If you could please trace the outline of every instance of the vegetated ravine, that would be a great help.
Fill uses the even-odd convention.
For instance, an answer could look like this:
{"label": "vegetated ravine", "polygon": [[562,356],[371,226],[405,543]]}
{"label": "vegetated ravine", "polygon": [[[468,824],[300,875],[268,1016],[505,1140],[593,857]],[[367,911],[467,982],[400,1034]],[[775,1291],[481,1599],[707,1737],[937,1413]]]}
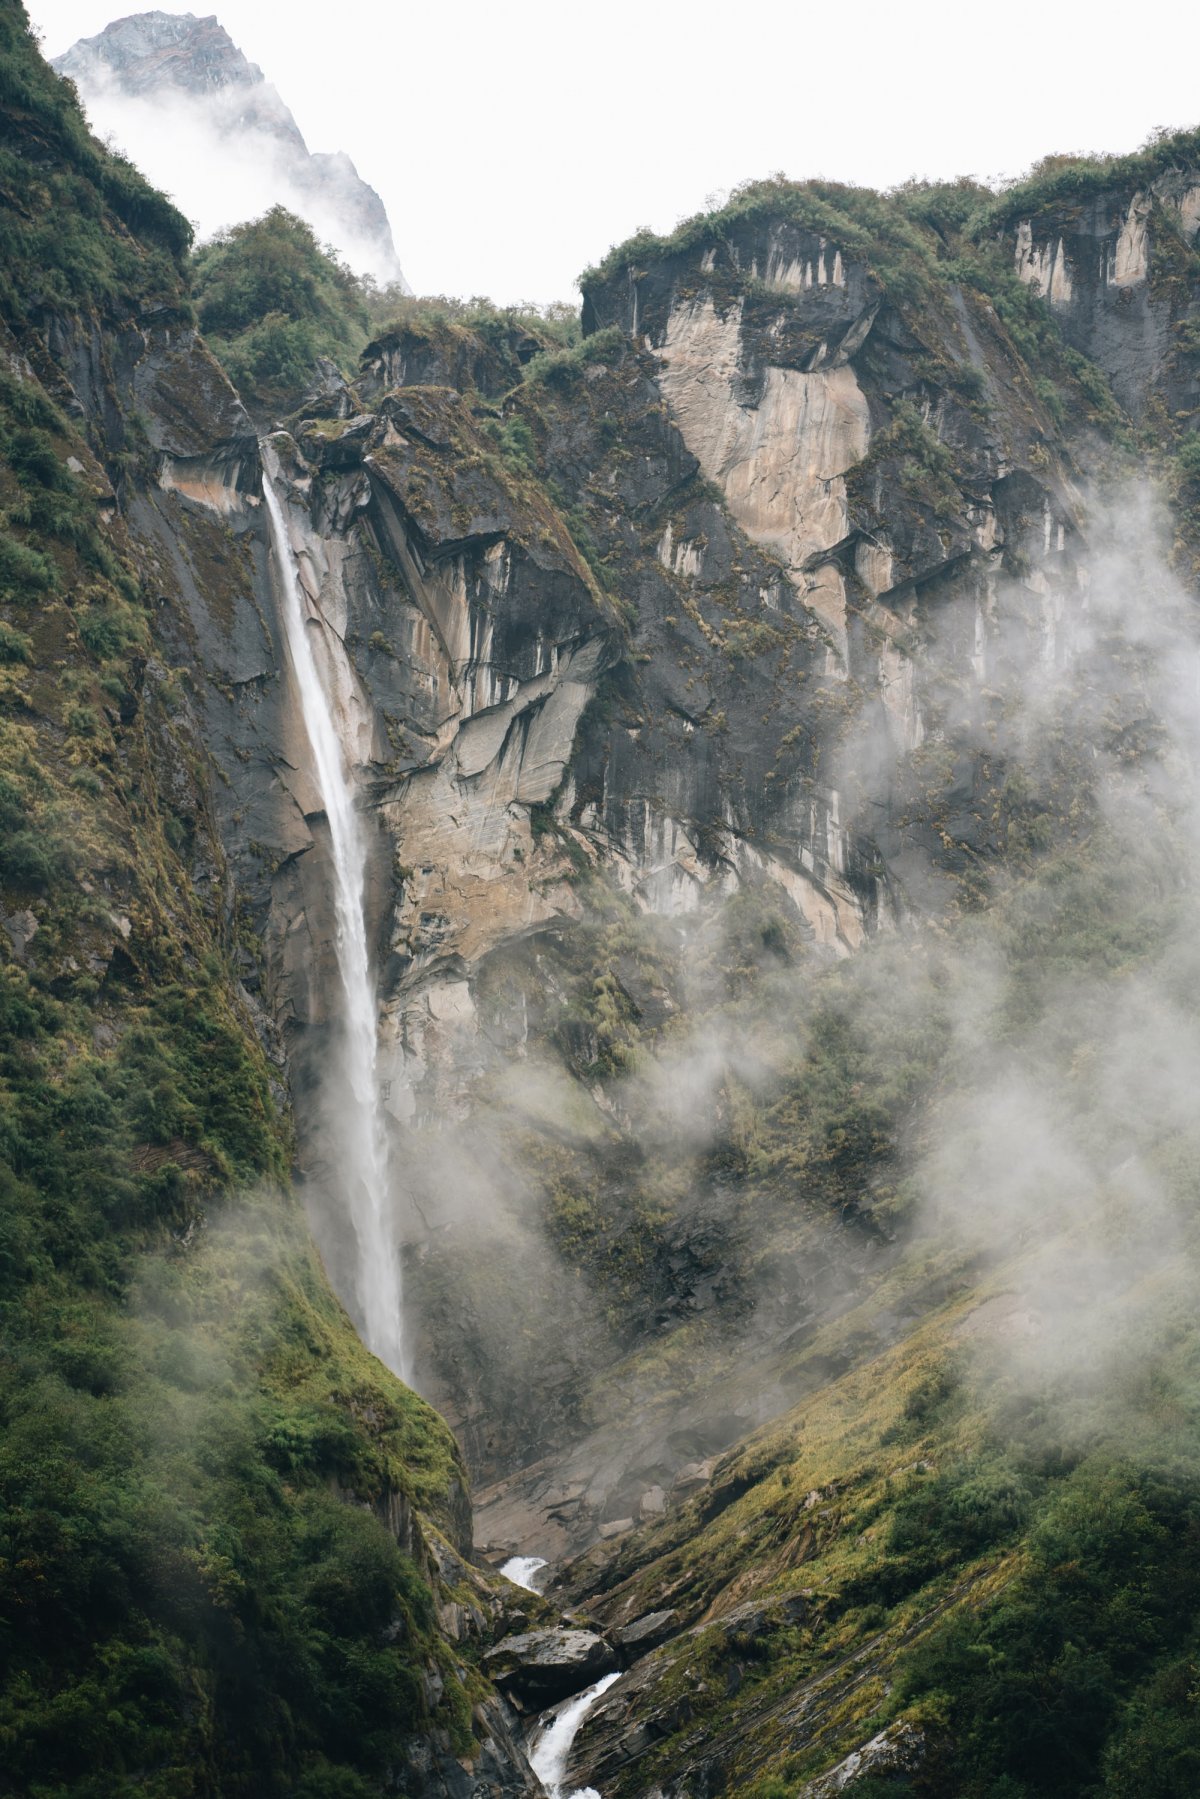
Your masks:
{"label": "vegetated ravine", "polygon": [[638,236],[584,276],[581,319],[377,293],[331,263],[302,223],[279,210],[191,256],[187,224],[133,169],[96,142],[13,4],[0,11],[0,332],[0,1495],[0,1791],[55,1799],[598,1793],[609,1799],[796,1795],[1181,1795],[1196,1790],[1200,1591],[1200,1342],[1196,1321],[1197,869],[1200,138],[1182,133],[1108,161],[1057,158],[1000,195],[963,182],[878,195],[829,183],[754,183],[665,239]]}

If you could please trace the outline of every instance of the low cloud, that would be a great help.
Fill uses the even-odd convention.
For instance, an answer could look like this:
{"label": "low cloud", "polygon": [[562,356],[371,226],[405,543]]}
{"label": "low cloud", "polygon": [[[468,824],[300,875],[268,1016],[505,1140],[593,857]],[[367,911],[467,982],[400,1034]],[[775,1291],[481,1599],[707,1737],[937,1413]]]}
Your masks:
{"label": "low cloud", "polygon": [[300,140],[262,128],[245,117],[248,90],[261,112],[263,90],[229,85],[201,98],[177,89],[158,95],[132,95],[97,72],[80,94],[92,129],[137,165],[191,220],[202,241],[280,204],[309,222],[321,242],[332,246],[350,267],[384,285],[403,279],[393,250],[357,218],[353,193],[359,180],[348,157],[310,159]]}

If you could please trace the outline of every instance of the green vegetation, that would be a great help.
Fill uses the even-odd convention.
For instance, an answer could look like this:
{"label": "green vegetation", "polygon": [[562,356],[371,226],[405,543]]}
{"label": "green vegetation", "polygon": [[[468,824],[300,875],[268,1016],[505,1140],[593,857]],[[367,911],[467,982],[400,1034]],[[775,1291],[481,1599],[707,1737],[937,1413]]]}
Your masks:
{"label": "green vegetation", "polygon": [[483,295],[463,299],[443,295],[405,296],[391,290],[373,291],[369,283],[362,285],[375,336],[403,330],[435,339],[454,327],[499,350],[506,349],[513,332],[521,332],[551,347],[570,348],[581,339],[578,307],[571,302],[552,302],[542,306],[530,304],[500,307]]}
{"label": "green vegetation", "polygon": [[559,349],[546,349],[530,360],[523,377],[527,383],[570,389],[588,367],[622,354],[626,346],[625,334],[617,327],[610,327]]}
{"label": "green vegetation", "polygon": [[646,230],[612,249],[601,263],[585,272],[579,280],[584,289],[610,279],[626,266],[635,265],[652,253],[655,258],[685,252],[697,246],[721,241],[732,230],[742,223],[787,221],[824,236],[846,255],[861,259],[876,273],[895,300],[918,302],[935,282],[936,247],[930,232],[914,221],[908,208],[895,198],[866,189],[820,181],[798,184],[778,176],[742,184],[718,211],[693,215],[664,238]]}
{"label": "green vegetation", "polygon": [[350,270],[319,245],[309,225],[278,205],[260,219],[236,226],[200,249],[193,258],[193,289],[199,322],[211,348],[247,402],[259,411],[292,410],[312,382],[317,358],[327,358],[349,375],[367,338],[369,318],[360,283]]}
{"label": "green vegetation", "polygon": [[[1195,1650],[1200,1591],[1195,1547],[1200,1538],[1200,1466],[1148,1468],[1095,1460],[1059,1482],[1030,1536],[1026,1567],[992,1603],[941,1628],[904,1662],[899,1697],[947,1733],[928,1791],[972,1798],[1001,1791],[1015,1799],[1101,1794],[1106,1799],[1185,1792],[1200,1759],[1200,1728],[1179,1679]],[[1126,1785],[1134,1766],[1141,1768],[1142,1780]]]}
{"label": "green vegetation", "polygon": [[261,218],[237,226],[201,247],[191,258],[192,287],[198,318],[209,346],[249,405],[261,413],[288,415],[313,386],[316,359],[327,358],[352,382],[368,340],[403,334],[439,353],[456,382],[467,389],[484,367],[500,390],[520,380],[530,358],[540,361],[579,342],[578,310],[565,305],[498,308],[485,298],[410,297],[355,275],[304,221],[277,205]]}
{"label": "green vegetation", "polygon": [[1161,130],[1154,133],[1140,151],[1119,155],[1051,155],[1040,160],[1027,176],[1005,188],[980,211],[975,227],[979,232],[1016,219],[1034,217],[1051,208],[1078,204],[1104,191],[1122,191],[1144,186],[1170,169],[1194,167],[1200,156],[1200,130],[1184,131]]}
{"label": "green vegetation", "polygon": [[515,382],[529,359],[579,342],[578,309],[565,305],[498,307],[483,297],[457,300],[437,296],[414,298],[355,275],[304,221],[277,205],[261,218],[241,224],[201,247],[191,258],[192,287],[198,318],[209,346],[245,398],[261,411],[292,412],[312,385],[317,358],[327,358],[352,382],[367,340],[401,332],[440,348],[457,373],[460,353],[489,358]]}
{"label": "green vegetation", "polygon": [[23,7],[9,3],[0,14],[0,314],[18,327],[49,308],[68,313],[122,305],[135,289],[144,302],[180,306],[179,267],[192,239],[188,221],[125,159],[99,145],[88,133],[71,83],[55,75],[36,51]]}

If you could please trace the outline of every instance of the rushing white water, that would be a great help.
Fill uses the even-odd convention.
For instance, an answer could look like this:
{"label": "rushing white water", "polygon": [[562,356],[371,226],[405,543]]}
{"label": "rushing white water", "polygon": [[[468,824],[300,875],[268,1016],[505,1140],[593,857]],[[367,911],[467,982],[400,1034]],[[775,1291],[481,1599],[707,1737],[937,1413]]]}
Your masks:
{"label": "rushing white water", "polygon": [[355,806],[352,782],[330,704],[319,673],[310,632],[320,624],[310,623],[281,503],[273,485],[264,454],[263,488],[282,597],[283,626],[317,782],[327,819],[332,853],[336,950],[344,997],[342,1059],[348,1103],[340,1118],[336,1165],[357,1248],[357,1291],[364,1338],[369,1348],[397,1374],[404,1376],[400,1268],[389,1203],[387,1138],[380,1104],[377,1068],[377,1005],[369,955],[364,907],[367,869],[366,841]]}
{"label": "rushing white water", "polygon": [[540,1592],[540,1588],[534,1583],[534,1577],[538,1571],[547,1566],[546,1558],[534,1557],[512,1557],[501,1566],[500,1573],[514,1584],[534,1593]]}
{"label": "rushing white water", "polygon": [[573,1789],[569,1795],[564,1792],[563,1783],[570,1754],[575,1739],[588,1712],[598,1699],[621,1676],[617,1671],[606,1676],[573,1700],[558,1713],[553,1722],[538,1738],[529,1757],[531,1767],[551,1799],[601,1799],[593,1788]]}

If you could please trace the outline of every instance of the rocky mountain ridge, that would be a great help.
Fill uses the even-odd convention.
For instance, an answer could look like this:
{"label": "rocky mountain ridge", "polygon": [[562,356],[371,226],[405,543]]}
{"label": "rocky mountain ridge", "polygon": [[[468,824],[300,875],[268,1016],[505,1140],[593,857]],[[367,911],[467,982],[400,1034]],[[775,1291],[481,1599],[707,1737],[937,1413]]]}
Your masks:
{"label": "rocky mountain ridge", "polygon": [[[86,107],[103,109],[106,118],[116,95],[159,108],[184,101],[221,151],[221,160],[209,158],[213,175],[229,183],[229,164],[243,162],[245,178],[259,191],[264,170],[270,171],[273,197],[310,221],[324,240],[331,237],[358,266],[364,262],[380,282],[408,293],[384,203],[344,152],[311,152],[289,108],[258,66],[249,62],[215,17],[151,11],[117,19],[94,37],[82,39],[54,60],[53,66],[76,83]],[[227,228],[245,216],[245,204],[233,188],[221,197]],[[153,139],[140,150],[153,163]]]}

